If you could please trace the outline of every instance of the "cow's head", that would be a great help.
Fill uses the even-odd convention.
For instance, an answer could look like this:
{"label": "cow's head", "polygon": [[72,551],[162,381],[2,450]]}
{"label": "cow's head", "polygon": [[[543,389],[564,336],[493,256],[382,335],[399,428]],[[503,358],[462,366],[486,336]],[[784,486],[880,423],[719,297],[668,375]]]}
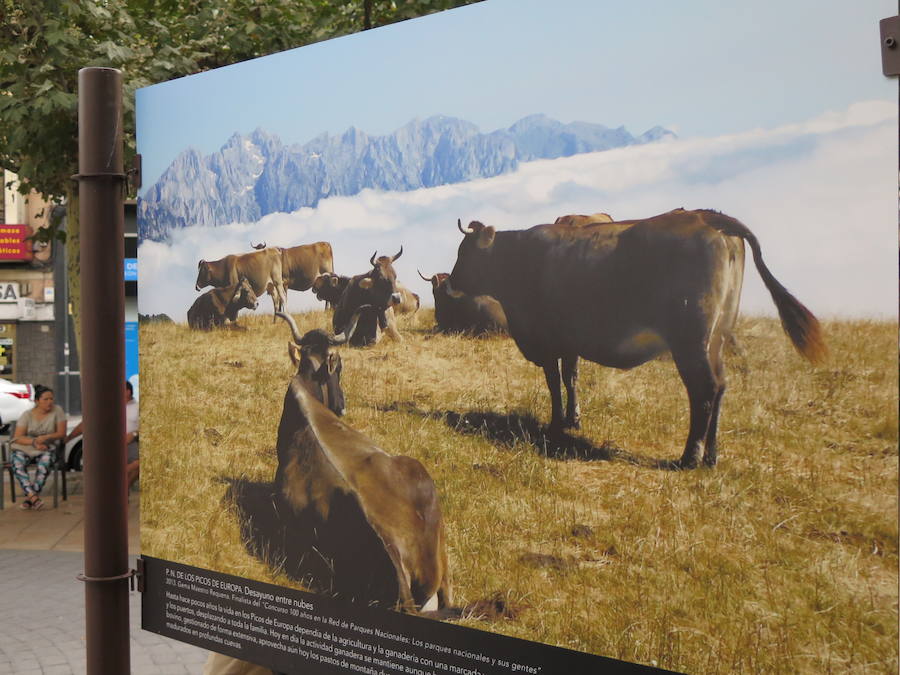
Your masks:
{"label": "cow's head", "polygon": [[276,316],[285,320],[291,328],[293,340],[288,346],[289,355],[298,370],[295,376],[306,390],[338,416],[343,415],[345,411],[345,399],[340,380],[342,368],[341,356],[330,347],[346,344],[355,329],[359,314],[354,315],[349,330],[345,333],[333,336],[320,329],[314,329],[301,336],[295,322],[289,314],[276,311]]}
{"label": "cow's head", "polygon": [[447,273],[437,273],[431,277],[427,277],[418,270],[417,271],[422,279],[431,283],[433,292],[436,296],[445,286],[446,282],[450,275]]}
{"label": "cow's head", "polygon": [[342,285],[342,279],[339,275],[332,273],[322,273],[314,279],[312,286],[312,290],[317,299],[334,304],[339,300],[348,279],[344,277],[344,282]]}
{"label": "cow's head", "polygon": [[392,257],[385,256],[377,257],[377,250],[369,261],[374,268],[358,282],[359,287],[367,292],[367,302],[380,309],[386,309],[393,304],[399,304],[401,298],[396,285],[396,272],[391,264],[402,255],[403,250],[402,245],[400,251]]}
{"label": "cow's head", "polygon": [[458,228],[465,236],[459,247],[457,261],[446,283],[447,292],[454,297],[460,292],[476,295],[485,292],[484,284],[486,273],[491,268],[489,259],[492,251],[496,232],[493,227],[486,226],[477,221],[472,221],[467,228],[463,228],[459,219]]}
{"label": "cow's head", "polygon": [[232,303],[237,305],[238,309],[243,308],[254,310],[258,307],[258,298],[251,284],[246,278],[242,278],[240,283],[237,285],[235,293],[232,299]]}
{"label": "cow's head", "polygon": [[200,260],[198,264],[198,274],[195,286],[195,290],[199,291],[206,286],[210,285],[209,264],[206,260]]}

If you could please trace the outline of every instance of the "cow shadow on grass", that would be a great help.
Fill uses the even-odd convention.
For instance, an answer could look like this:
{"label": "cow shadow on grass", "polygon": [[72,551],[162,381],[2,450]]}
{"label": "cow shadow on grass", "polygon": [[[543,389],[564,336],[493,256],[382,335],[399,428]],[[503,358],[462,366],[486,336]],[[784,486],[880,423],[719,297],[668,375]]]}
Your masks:
{"label": "cow shadow on grass", "polygon": [[334,494],[328,515],[324,518],[312,509],[296,512],[273,483],[267,483],[227,478],[222,480],[229,485],[223,499],[223,505],[234,509],[239,522],[242,542],[248,553],[276,571],[284,574],[314,592],[386,607],[393,607],[398,594],[395,571],[381,541],[362,515],[355,497],[348,494]]}
{"label": "cow shadow on grass", "polygon": [[669,470],[678,468],[676,462],[648,457],[625,450],[608,440],[597,446],[587,438],[564,433],[550,433],[548,428],[531,415],[515,413],[504,414],[482,411],[459,412],[455,411],[423,411],[412,405],[398,404],[387,409],[413,413],[424,417],[441,420],[452,430],[461,434],[483,436],[495,444],[510,446],[521,442],[533,446],[538,454],[555,460],[604,461],[620,461],[650,468]]}

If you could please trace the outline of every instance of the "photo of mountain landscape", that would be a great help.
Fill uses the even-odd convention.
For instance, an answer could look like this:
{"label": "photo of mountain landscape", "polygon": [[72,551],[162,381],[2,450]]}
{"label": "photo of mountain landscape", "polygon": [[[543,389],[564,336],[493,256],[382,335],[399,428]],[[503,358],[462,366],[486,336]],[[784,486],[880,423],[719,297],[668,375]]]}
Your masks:
{"label": "photo of mountain landscape", "polygon": [[[895,83],[882,77],[871,34],[890,3],[757,2],[752,9],[709,1],[642,0],[627,7],[590,0],[488,0],[474,5],[149,87],[137,93],[138,146],[145,176],[138,201],[139,308],[141,323],[144,553],[162,560],[340,599],[352,596],[458,627],[679,672],[896,672],[897,662],[897,130],[900,117]],[[316,520],[332,487],[331,448],[355,438],[353,451],[416,468],[402,478],[370,482],[403,487],[414,473],[440,510],[441,603],[452,578],[454,612],[436,616],[402,596],[403,581],[373,564],[364,573],[392,578],[375,600],[335,582],[343,569],[303,537],[343,539]],[[452,277],[522,291],[528,316],[476,337],[440,326],[440,276],[519,231],[547,224],[537,232],[580,253],[555,266],[525,247],[499,264]],[[668,222],[659,239],[691,242],[595,277],[589,267],[646,223]],[[667,338],[644,322],[616,338],[630,312],[596,310],[609,297],[671,319]],[[704,358],[715,352],[715,404],[698,403],[694,392],[707,382],[683,355],[694,348]],[[696,428],[720,459],[696,468],[678,460]],[[816,35],[839,36],[843,49],[811,52],[796,39],[800,22]],[[366,300],[347,313],[352,291],[386,286],[385,302]],[[528,348],[560,336],[551,370]],[[351,540],[390,542],[390,527],[380,522]],[[713,221],[727,223],[698,243],[684,235]],[[705,290],[661,304],[686,279]],[[311,372],[325,385],[310,396],[299,391]],[[603,340],[632,353],[603,361]],[[697,327],[698,340],[679,353],[677,337]],[[304,567],[325,560],[327,584]],[[374,524],[372,503],[359,496],[359,510]],[[552,303],[542,293],[555,284],[565,287]],[[727,285],[728,311],[712,296]],[[806,353],[796,335],[815,334]],[[351,342],[359,325],[373,337]],[[384,569],[396,564],[388,542]],[[322,289],[342,289],[326,304]],[[707,272],[709,259],[728,271]]]}
{"label": "photo of mountain landscape", "polygon": [[382,191],[409,191],[513,173],[523,163],[541,159],[552,159],[648,143],[676,136],[671,132],[657,126],[635,137],[623,127],[611,129],[599,124],[580,122],[564,124],[537,113],[520,120],[508,128],[482,134],[474,124],[443,116],[411,121],[388,136],[371,137],[352,127],[334,138],[325,133],[301,145],[285,146],[278,137],[257,129],[247,136],[235,133],[218,152],[204,157],[191,148],[182,152],[141,200],[141,238],[164,242],[174,229],[197,226],[212,227],[238,222],[250,223],[274,212],[290,213],[304,207],[316,208],[321,200],[337,196],[354,196],[367,188]]}

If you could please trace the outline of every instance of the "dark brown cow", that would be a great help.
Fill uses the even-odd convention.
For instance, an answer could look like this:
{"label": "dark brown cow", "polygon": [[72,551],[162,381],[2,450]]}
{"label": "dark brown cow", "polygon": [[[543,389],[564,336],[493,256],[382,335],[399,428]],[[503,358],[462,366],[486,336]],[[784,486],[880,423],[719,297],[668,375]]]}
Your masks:
{"label": "dark brown cow", "polygon": [[383,331],[396,340],[402,340],[395,323],[393,306],[403,301],[397,289],[396,274],[391,263],[401,256],[403,251],[402,247],[394,257],[382,256],[376,259],[377,251],[369,261],[373,268],[369,272],[352,277],[335,308],[333,318],[333,328],[336,333],[344,332],[351,316],[364,305],[371,306],[360,318],[359,324],[350,344],[354,346],[363,346],[378,342]]}
{"label": "dark brown cow", "polygon": [[314,280],[312,287],[313,294],[320,300],[331,306],[336,306],[350,281],[350,277],[339,275],[332,273],[323,273]]}
{"label": "dark brown cow", "polygon": [[268,248],[266,249],[238,255],[229,255],[214,261],[201,260],[198,264],[198,274],[196,285],[198,291],[209,285],[219,288],[234,286],[242,278],[248,280],[257,296],[267,292],[271,295],[276,312],[282,310],[287,297],[282,278],[282,257],[279,249]]}
{"label": "dark brown cow", "polygon": [[[690,428],[679,466],[694,468],[701,458],[710,466],[716,463],[716,433],[725,380],[722,350],[737,319],[744,264],[744,241],[750,246],[756,267],[776,305],[784,329],[799,352],[813,363],[825,357],[826,349],[817,319],[775,279],[764,263],[758,241],[747,227],[733,218],[711,210],[685,211],[680,209],[651,218],[575,227],[540,225],[521,231],[498,232],[475,221],[465,232],[449,282],[453,289],[475,294],[488,293],[500,301],[507,316],[511,334],[525,358],[543,368],[552,401],[551,432],[578,425],[579,411],[576,397],[577,357],[625,370],[639,365],[670,350],[690,400]],[[568,400],[563,416],[559,366],[560,359]]]}
{"label": "dark brown cow", "polygon": [[193,329],[206,330],[223,326],[228,322],[235,323],[239,309],[245,309],[255,310],[257,306],[257,297],[253,290],[251,285],[246,279],[242,279],[240,283],[229,287],[211,289],[197,298],[187,312],[188,325]]}
{"label": "dark brown cow", "polygon": [[322,241],[315,243],[280,249],[282,253],[282,271],[285,287],[291,290],[304,291],[311,288],[315,280],[320,274],[333,272],[333,254],[331,245],[327,242]]}
{"label": "dark brown cow", "polygon": [[[333,338],[321,330],[312,330],[301,337],[290,315],[277,314],[290,324],[294,339],[288,350],[297,370],[286,392],[277,440],[278,467],[275,478],[276,487],[298,517],[311,518],[316,538],[315,555],[326,557],[333,579],[332,588],[356,601],[392,607],[407,612],[448,608],[452,600],[446,550],[446,536],[436,488],[426,469],[415,458],[389,455],[365,436],[340,420],[332,403],[340,386],[340,357],[329,348],[346,340],[344,336]],[[352,317],[348,336],[356,327]]]}
{"label": "dark brown cow", "polygon": [[468,333],[474,335],[481,335],[489,333],[508,333],[507,319],[502,307],[497,300],[488,295],[470,296],[461,292],[450,293],[445,282],[450,275],[442,272],[426,278],[419,270],[422,279],[431,282],[435,305],[435,320],[437,329],[441,332],[450,333]]}

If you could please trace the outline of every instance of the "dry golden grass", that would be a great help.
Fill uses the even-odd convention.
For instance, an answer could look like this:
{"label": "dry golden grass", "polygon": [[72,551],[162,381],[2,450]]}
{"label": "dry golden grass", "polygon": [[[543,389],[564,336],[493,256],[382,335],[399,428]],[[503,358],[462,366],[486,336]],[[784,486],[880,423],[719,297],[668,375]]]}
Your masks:
{"label": "dry golden grass", "polygon": [[[816,369],[795,355],[775,319],[743,319],[736,333],[743,353],[729,357],[729,382],[720,425],[720,463],[716,469],[674,472],[661,469],[655,460],[679,458],[688,425],[687,396],[670,360],[659,360],[625,373],[583,362],[580,388],[584,424],[576,446],[583,456],[610,457],[610,461],[553,458],[531,417],[547,423],[549,402],[541,372],[523,359],[509,338],[470,339],[430,335],[431,315],[424,309],[407,327],[403,344],[386,341],[366,350],[342,350],[349,422],[390,452],[419,458],[434,478],[443,502],[457,605],[499,593],[522,612],[513,620],[465,620],[465,625],[608,656],[697,673],[768,672],[898,672],[898,391],[895,323],[831,322],[825,326],[832,356]],[[141,326],[143,472],[142,541],[144,554],[275,583],[298,585],[245,552],[234,510],[224,503],[225,478],[272,481],[276,465],[274,447],[284,392],[293,371],[287,353],[288,327],[262,315],[241,318],[248,331],[192,332],[182,325]],[[319,312],[297,316],[301,330],[329,325],[329,315]]]}

